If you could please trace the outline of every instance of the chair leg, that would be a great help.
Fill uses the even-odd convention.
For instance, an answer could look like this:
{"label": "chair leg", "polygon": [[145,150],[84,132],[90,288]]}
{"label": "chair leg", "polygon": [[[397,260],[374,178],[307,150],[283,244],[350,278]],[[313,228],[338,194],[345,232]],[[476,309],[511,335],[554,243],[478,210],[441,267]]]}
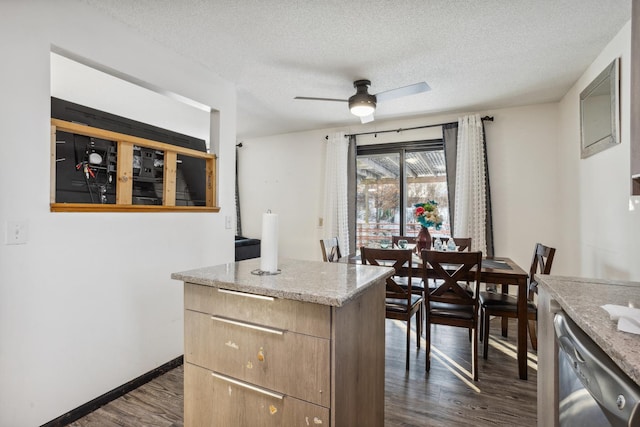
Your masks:
{"label": "chair leg", "polygon": [[529,319],[531,320],[528,320],[528,326],[530,338],[533,350],[537,352],[537,337],[536,326],[536,322],[537,321]]}
{"label": "chair leg", "polygon": [[415,314],[416,328],[416,348],[419,348],[419,341],[418,337],[420,329],[420,315],[421,317],[420,309],[417,310]]}
{"label": "chair leg", "polygon": [[483,342],[483,357],[486,361],[488,357],[488,353],[489,331],[489,327],[490,329],[489,323],[490,317],[486,311],[484,311],[484,315],[482,321],[483,325],[484,323],[483,330],[483,335],[484,333]]}
{"label": "chair leg", "polygon": [[481,341],[482,342],[484,338],[484,320],[485,312],[484,308],[480,307],[480,315],[479,334],[479,341]]}
{"label": "chair leg", "polygon": [[472,372],[474,381],[478,381],[478,339],[477,335],[478,331],[477,326],[470,331],[473,338],[472,347]]}
{"label": "chair leg", "polygon": [[411,326],[410,328],[411,322],[411,316],[409,316],[407,320],[407,327],[406,348],[406,371],[409,371],[409,360],[410,344]]}
{"label": "chair leg", "polygon": [[425,317],[425,336],[426,346],[425,344],[426,350],[426,371],[430,371],[430,344],[431,326],[429,322],[428,312]]}
{"label": "chair leg", "polygon": [[420,340],[421,342],[422,330],[423,314],[422,307],[420,307],[417,312],[416,321],[417,322],[416,327],[416,341],[417,341],[416,346],[419,350],[421,346]]}

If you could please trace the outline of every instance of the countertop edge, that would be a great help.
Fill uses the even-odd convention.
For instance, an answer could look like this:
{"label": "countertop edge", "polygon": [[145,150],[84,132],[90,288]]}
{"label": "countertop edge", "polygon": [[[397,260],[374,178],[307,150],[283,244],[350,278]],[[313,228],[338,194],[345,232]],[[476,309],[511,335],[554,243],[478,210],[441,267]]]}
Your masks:
{"label": "countertop edge", "polygon": [[[380,281],[384,283],[387,277],[391,276],[396,271],[391,267],[368,266],[349,264],[326,263],[328,268],[343,268],[348,270],[367,269],[374,269],[378,273],[365,281],[359,282],[357,286],[347,292],[343,290],[342,295],[330,295],[320,292],[314,292],[314,288],[295,290],[262,286],[246,283],[238,283],[228,280],[219,280],[215,278],[206,277],[202,274],[194,274],[204,269],[200,269],[171,273],[171,279],[198,285],[214,287],[272,297],[319,304],[336,307],[340,307],[359,296],[371,286]],[[231,266],[236,263],[227,263],[215,267]],[[278,275],[268,276],[277,281]]]}
{"label": "countertop edge", "polygon": [[593,319],[585,313],[591,312],[583,307],[577,307],[568,299],[576,297],[570,294],[566,295],[558,288],[558,284],[563,283],[579,285],[584,284],[594,284],[601,286],[626,288],[630,287],[639,288],[640,283],[636,282],[566,276],[535,275],[541,288],[548,292],[551,298],[557,301],[560,306],[579,327],[634,381],[640,385],[640,366],[632,360],[633,355],[638,358],[637,352],[624,343],[640,340],[640,336],[617,330],[617,326],[601,306],[609,302],[594,296],[589,305],[591,309],[596,309],[598,319]]}

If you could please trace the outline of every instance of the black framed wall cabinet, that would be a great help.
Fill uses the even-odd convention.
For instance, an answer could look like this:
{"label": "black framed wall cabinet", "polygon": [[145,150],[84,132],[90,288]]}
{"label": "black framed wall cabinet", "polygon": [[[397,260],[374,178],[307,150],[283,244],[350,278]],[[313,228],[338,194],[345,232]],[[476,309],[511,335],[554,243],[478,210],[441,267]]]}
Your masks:
{"label": "black framed wall cabinet", "polygon": [[207,153],[205,140],[185,135],[52,97],[51,142],[51,176],[50,209],[55,212],[76,212],[175,211],[218,212],[216,205],[216,155]]}
{"label": "black framed wall cabinet", "polygon": [[[220,208],[213,205],[216,199],[216,155],[189,149],[155,141],[51,118],[51,212],[104,211],[120,212],[129,211],[206,211],[217,212]],[[72,160],[58,156],[57,146],[68,143],[58,138],[61,133],[89,138],[93,143],[85,152],[87,159],[82,159],[78,164],[74,158],[75,168],[80,177],[79,186],[85,185],[89,193],[92,187],[96,194],[89,202],[60,202],[57,198],[61,193],[56,179],[58,163]],[[205,198],[203,206],[176,204],[176,184],[178,156],[200,159],[205,162],[206,172],[204,186],[206,190]],[[134,204],[134,186],[135,180],[134,169],[139,169],[138,176],[143,175],[140,179],[142,183],[152,183],[154,188],[160,188],[162,192],[161,197],[155,197],[153,201],[161,200],[161,203],[144,203],[151,198],[142,196],[138,198],[143,203]],[[106,177],[103,183],[92,185],[91,180],[95,180],[101,172]],[[163,170],[160,175],[152,169],[159,167]],[[139,165],[134,168],[137,156]],[[114,187],[113,197],[109,194]],[[141,154],[135,156],[136,151]]]}

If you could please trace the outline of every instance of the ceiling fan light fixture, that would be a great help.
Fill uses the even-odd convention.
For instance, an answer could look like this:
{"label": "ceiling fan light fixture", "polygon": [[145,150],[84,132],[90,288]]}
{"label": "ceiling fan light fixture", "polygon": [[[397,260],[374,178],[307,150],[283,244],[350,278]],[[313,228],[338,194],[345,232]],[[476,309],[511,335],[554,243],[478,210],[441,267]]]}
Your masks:
{"label": "ceiling fan light fixture", "polygon": [[377,101],[376,96],[368,93],[368,87],[371,84],[369,80],[358,80],[354,82],[354,86],[356,89],[356,94],[350,97],[348,101],[351,113],[359,117],[365,117],[374,113]]}
{"label": "ceiling fan light fixture", "polygon": [[384,101],[425,92],[431,89],[426,82],[421,82],[410,85],[373,94],[368,93],[368,88],[372,83],[368,80],[362,79],[354,81],[353,85],[356,89],[356,94],[347,99],[308,97],[296,96],[294,99],[325,101],[347,102],[351,113],[360,118],[362,124],[368,123],[374,120],[374,114],[378,101]]}
{"label": "ceiling fan light fixture", "polygon": [[350,110],[353,115],[360,117],[365,117],[370,115],[374,113],[375,109],[375,103],[365,102],[358,102],[356,103],[350,103]]}

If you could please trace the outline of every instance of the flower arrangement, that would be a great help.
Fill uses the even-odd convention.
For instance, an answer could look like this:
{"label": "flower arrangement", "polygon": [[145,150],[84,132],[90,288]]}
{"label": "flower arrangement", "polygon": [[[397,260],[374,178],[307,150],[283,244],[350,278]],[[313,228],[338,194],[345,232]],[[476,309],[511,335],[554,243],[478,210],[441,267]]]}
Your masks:
{"label": "flower arrangement", "polygon": [[442,218],[439,213],[437,205],[439,204],[432,200],[425,203],[418,203],[414,204],[415,210],[415,216],[418,222],[424,227],[435,227],[437,231],[442,227]]}

